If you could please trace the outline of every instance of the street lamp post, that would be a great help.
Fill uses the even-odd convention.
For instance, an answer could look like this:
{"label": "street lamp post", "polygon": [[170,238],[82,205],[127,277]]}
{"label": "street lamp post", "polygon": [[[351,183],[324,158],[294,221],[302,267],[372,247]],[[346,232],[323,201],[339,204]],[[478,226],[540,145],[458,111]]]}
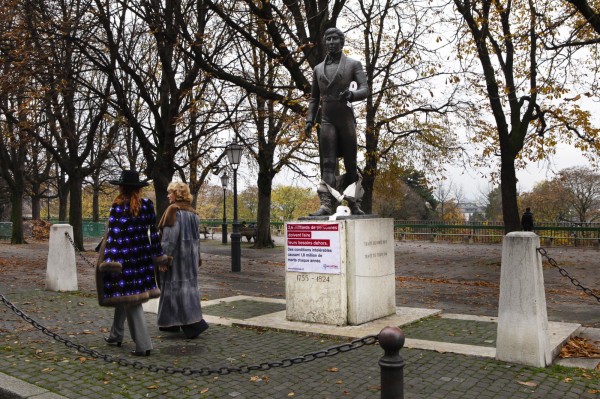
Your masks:
{"label": "street lamp post", "polygon": [[242,151],[243,147],[235,141],[227,145],[226,151],[229,162],[233,170],[234,196],[234,202],[233,206],[234,210],[233,225],[233,230],[231,236],[231,246],[232,268],[232,272],[241,272],[241,235],[239,230],[238,217],[237,194],[237,169],[240,163]]}
{"label": "street lamp post", "polygon": [[223,189],[223,212],[222,235],[222,242],[223,244],[227,244],[227,232],[226,209],[226,189],[228,184],[229,178],[229,177],[225,172],[221,177],[221,181]]}
{"label": "street lamp post", "polygon": [[51,192],[49,186],[47,189],[46,188],[42,194],[44,194],[46,195],[41,197],[44,198],[45,198],[47,203],[47,220],[49,223],[50,219],[50,204]]}

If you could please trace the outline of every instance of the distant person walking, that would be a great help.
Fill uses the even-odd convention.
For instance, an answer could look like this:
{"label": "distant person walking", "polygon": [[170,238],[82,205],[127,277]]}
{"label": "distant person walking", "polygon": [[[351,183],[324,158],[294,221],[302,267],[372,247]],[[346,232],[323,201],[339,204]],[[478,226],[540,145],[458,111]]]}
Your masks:
{"label": "distant person walking", "polygon": [[161,245],[165,253],[172,261],[167,265],[159,265],[159,284],[161,291],[158,312],[157,323],[161,331],[174,332],[182,331],[188,339],[193,339],[207,329],[208,325],[203,317],[200,301],[200,294],[198,286],[198,269],[201,265],[200,248],[199,217],[191,204],[192,196],[188,185],[182,182],[171,182],[167,189],[170,205],[166,210],[158,224],[161,238]]}
{"label": "distant person walking", "polygon": [[141,189],[149,184],[140,181],[138,172],[130,170],[122,171],[121,179],[109,182],[119,186],[119,192],[110,209],[107,230],[99,251],[98,265],[96,271],[97,294],[100,306],[115,307],[113,322],[109,334],[105,339],[106,343],[121,346],[124,335],[124,324],[127,319],[131,337],[135,343],[135,349],[131,354],[141,356],[149,356],[152,348],[151,338],[146,327],[142,304],[150,299],[159,297],[160,292],[155,279],[154,268],[167,261],[167,257],[163,255],[156,227],[156,217],[153,202],[141,196]]}
{"label": "distant person walking", "polygon": [[521,221],[522,227],[524,231],[533,231],[534,224],[533,215],[533,214],[528,206],[522,216]]}

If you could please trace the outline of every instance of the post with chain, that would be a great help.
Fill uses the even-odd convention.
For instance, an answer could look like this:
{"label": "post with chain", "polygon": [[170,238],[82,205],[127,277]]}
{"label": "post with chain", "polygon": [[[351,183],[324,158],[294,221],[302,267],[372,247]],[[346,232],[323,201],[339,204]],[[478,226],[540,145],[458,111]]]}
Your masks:
{"label": "post with chain", "polygon": [[400,349],[404,346],[405,338],[403,331],[398,327],[391,327],[389,326],[382,329],[378,336],[379,343],[384,351],[384,355],[379,361],[381,377],[381,399],[404,399],[404,394],[403,371],[405,363],[400,353]]}

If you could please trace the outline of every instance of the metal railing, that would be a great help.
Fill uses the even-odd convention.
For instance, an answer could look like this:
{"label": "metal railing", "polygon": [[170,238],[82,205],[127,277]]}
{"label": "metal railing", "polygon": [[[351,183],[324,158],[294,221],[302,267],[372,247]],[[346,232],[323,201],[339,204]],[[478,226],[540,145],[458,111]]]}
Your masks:
{"label": "metal railing", "polygon": [[[428,222],[424,221],[412,221],[394,220],[394,238],[398,241],[429,241],[479,243],[501,243],[504,236],[504,226],[502,222],[462,223],[441,223],[437,221]],[[600,223],[539,222],[534,228],[534,232],[540,236],[541,245],[548,246],[600,247]],[[83,232],[84,238],[98,238],[102,237],[106,225],[104,221],[95,222],[83,220]],[[209,229],[211,233],[220,233],[222,220],[214,219],[204,219],[200,222]],[[0,222],[0,239],[10,239],[11,235],[12,223],[8,222]],[[284,222],[279,221],[271,223],[271,234],[277,236],[284,235]],[[67,222],[52,221],[56,223],[69,223]]]}
{"label": "metal railing", "polygon": [[[394,225],[394,231],[395,239],[399,241],[421,240],[453,242],[482,243],[501,243],[505,234],[503,222],[488,222],[475,224],[467,222],[461,223],[444,224],[437,222],[425,222],[403,221],[395,220]],[[534,232],[539,235],[542,244],[548,246],[598,247],[600,247],[600,223],[541,222],[534,227]]]}
{"label": "metal railing", "polygon": [[12,223],[10,222],[0,222],[0,239],[10,239],[12,235]]}

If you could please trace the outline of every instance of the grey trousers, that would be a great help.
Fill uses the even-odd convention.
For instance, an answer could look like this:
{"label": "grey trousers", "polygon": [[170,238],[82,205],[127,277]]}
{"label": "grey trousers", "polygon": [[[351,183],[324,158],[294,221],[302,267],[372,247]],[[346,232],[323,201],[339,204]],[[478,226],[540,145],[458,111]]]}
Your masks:
{"label": "grey trousers", "polygon": [[136,344],[136,351],[141,352],[152,349],[152,342],[146,326],[142,305],[138,304],[139,305],[120,305],[115,307],[113,323],[110,332],[110,338],[122,342],[124,335],[124,328],[125,320],[127,319],[129,329],[131,337]]}

